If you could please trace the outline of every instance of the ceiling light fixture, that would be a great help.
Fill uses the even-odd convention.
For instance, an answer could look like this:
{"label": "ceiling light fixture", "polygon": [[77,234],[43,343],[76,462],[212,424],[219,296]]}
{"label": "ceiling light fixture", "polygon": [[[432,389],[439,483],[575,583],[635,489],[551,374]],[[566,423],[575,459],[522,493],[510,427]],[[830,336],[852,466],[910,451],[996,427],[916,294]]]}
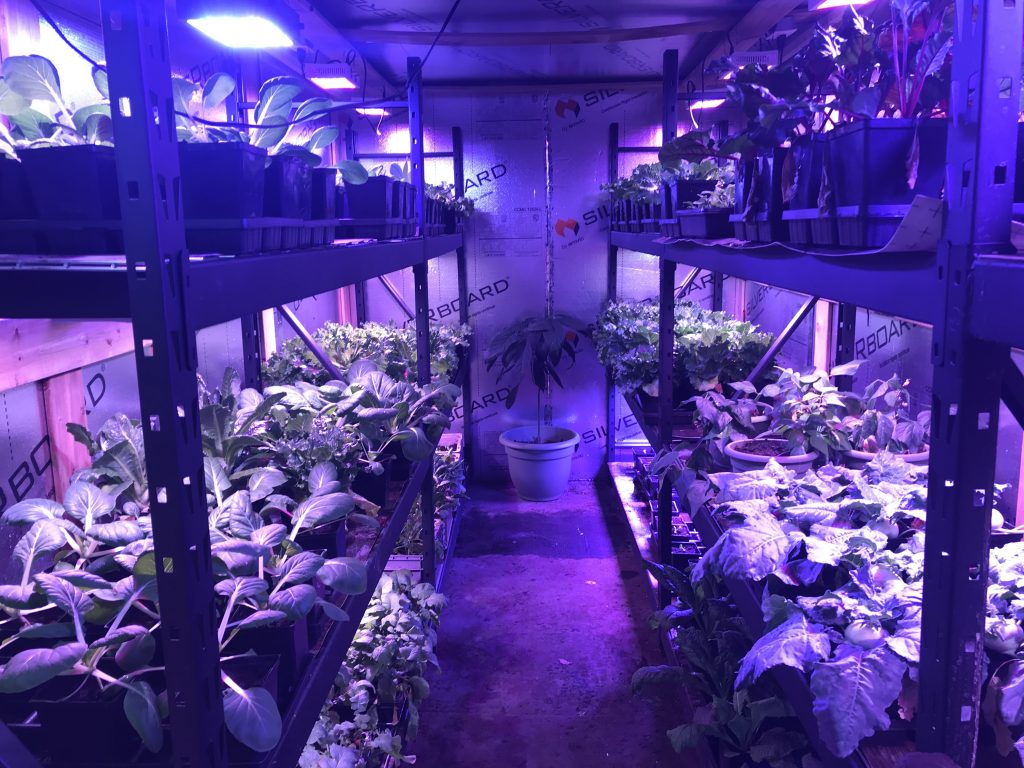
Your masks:
{"label": "ceiling light fixture", "polygon": [[298,16],[279,0],[178,0],[178,15],[194,28],[224,46],[233,49],[266,49],[294,47],[300,26]]}
{"label": "ceiling light fixture", "polygon": [[306,64],[305,73],[307,78],[310,82],[324,90],[354,90],[359,87],[356,78],[347,64],[340,63],[318,64]]}
{"label": "ceiling light fixture", "polygon": [[856,6],[868,4],[872,0],[808,0],[808,10],[815,11],[827,10],[851,6]]}
{"label": "ceiling light fixture", "polygon": [[390,116],[391,113],[386,109],[377,107],[371,108],[356,108],[356,112],[361,115],[371,117],[385,117]]}
{"label": "ceiling light fixture", "polygon": [[723,105],[727,99],[723,98],[709,98],[707,99],[700,99],[691,103],[689,106],[691,110],[715,109]]}

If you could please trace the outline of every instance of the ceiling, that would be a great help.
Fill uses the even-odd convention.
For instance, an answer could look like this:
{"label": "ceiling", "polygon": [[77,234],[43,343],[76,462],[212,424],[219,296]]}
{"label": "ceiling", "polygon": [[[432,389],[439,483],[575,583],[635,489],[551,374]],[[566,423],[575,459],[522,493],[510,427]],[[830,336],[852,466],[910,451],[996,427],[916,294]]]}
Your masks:
{"label": "ceiling", "polygon": [[[762,33],[801,4],[786,0],[544,0],[462,0],[423,71],[426,84],[483,85],[554,82],[607,83],[660,80],[662,51],[673,47],[680,51],[681,74],[685,77],[711,52],[728,53],[727,30],[734,46],[756,44]],[[373,69],[394,86],[405,80],[408,56],[424,56],[452,6],[453,0],[311,0],[314,10],[341,33]],[[752,15],[758,23],[755,31],[749,30]]]}

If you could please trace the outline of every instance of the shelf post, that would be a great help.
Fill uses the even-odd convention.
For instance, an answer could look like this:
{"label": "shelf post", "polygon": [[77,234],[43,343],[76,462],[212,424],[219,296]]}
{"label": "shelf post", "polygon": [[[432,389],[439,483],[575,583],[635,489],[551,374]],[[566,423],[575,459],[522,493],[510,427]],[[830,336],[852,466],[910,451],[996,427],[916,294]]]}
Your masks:
{"label": "shelf post", "polygon": [[[463,354],[460,366],[462,379],[463,439],[463,457],[472,457],[472,421],[473,407],[471,387],[472,383],[472,359],[473,343],[471,338],[469,347]],[[469,282],[464,233],[462,243],[456,250],[456,259],[458,292],[459,322],[463,325],[469,325]],[[465,196],[464,147],[462,129],[458,127],[452,127],[453,168],[453,180],[457,196]],[[465,463],[467,477],[472,474],[472,460]]]}
{"label": "shelf post", "polygon": [[257,313],[244,315],[240,320],[242,336],[243,366],[243,387],[262,390],[262,371],[261,336],[261,315]]}
{"label": "shelf post", "polygon": [[1021,43],[1024,7],[1019,3],[991,0],[962,6],[955,20],[947,153],[946,198],[949,212],[936,259],[945,302],[934,326],[932,350],[934,374],[919,699],[918,751],[945,752],[957,765],[967,768],[975,763],[986,656],[983,640],[987,594],[988,553],[1000,395],[1004,371],[1009,361],[1009,347],[980,340],[969,332],[969,316],[986,308],[971,306],[971,273],[976,253],[1004,250],[1010,242],[1020,86]]}
{"label": "shelf post", "polygon": [[[418,224],[418,232],[422,237],[425,232],[425,180],[422,108],[422,63],[420,59],[412,57],[407,60],[410,146],[410,164],[413,184],[417,187],[416,204],[416,216]],[[428,274],[428,264],[424,245],[424,259],[413,267],[415,300],[417,360],[417,377],[420,385],[428,385],[431,380]],[[430,464],[424,478],[421,494],[422,536],[423,551],[422,556],[423,582],[435,583],[434,491],[433,456],[426,459]]]}
{"label": "shelf post", "polygon": [[218,768],[226,764],[220,674],[196,372],[197,358],[194,329],[187,316],[186,297],[189,270],[181,208],[178,151],[171,85],[165,7],[145,0],[101,0],[103,34],[108,64],[117,167],[152,519],[174,760],[178,768]]}
{"label": "shelf post", "polygon": [[[659,337],[658,350],[659,360],[658,401],[659,405],[658,436],[660,444],[654,450],[671,448],[674,404],[673,391],[674,329],[675,285],[676,262],[662,257],[659,261],[660,280],[659,301]],[[672,514],[673,484],[663,477],[659,483],[657,509],[658,561],[662,564],[672,564]],[[670,598],[668,590],[662,585],[659,589],[662,604],[667,604]]]}
{"label": "shelf post", "polygon": [[[606,369],[607,414],[606,461],[613,462],[616,458],[617,410],[617,393],[611,369]],[[618,248],[611,243],[611,228],[609,224],[607,252],[607,300],[611,302],[617,300],[618,288]],[[613,183],[618,176],[618,168],[619,124],[614,122],[609,125],[608,144],[608,164],[607,169],[608,183]],[[614,208],[615,201],[611,200],[610,205]]]}
{"label": "shelf post", "polygon": [[[678,123],[677,111],[678,105],[679,77],[679,53],[677,49],[668,49],[663,52],[662,134],[662,141],[663,145],[676,138]],[[668,183],[663,181],[661,186],[662,190],[662,218],[670,218],[673,212],[672,207],[673,203],[671,189]]]}
{"label": "shelf post", "polygon": [[[857,306],[847,303],[838,303],[835,309],[835,316],[836,320],[833,365],[839,365],[850,362],[855,359],[856,327]],[[841,390],[848,391],[852,390],[853,382],[853,376],[836,377],[835,385]]]}

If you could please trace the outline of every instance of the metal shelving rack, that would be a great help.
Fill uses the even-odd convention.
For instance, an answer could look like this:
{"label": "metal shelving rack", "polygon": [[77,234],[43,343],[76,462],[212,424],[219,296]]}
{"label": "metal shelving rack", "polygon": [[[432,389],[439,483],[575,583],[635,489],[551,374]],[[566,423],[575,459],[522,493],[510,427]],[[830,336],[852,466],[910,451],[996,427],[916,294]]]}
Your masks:
{"label": "metal shelving rack", "polygon": [[[411,266],[415,279],[418,381],[430,381],[427,262],[449,252],[456,252],[463,322],[468,308],[464,242],[461,234],[352,245],[343,244],[242,257],[190,257],[186,250],[178,182],[179,172],[165,7],[142,0],[102,0],[101,13],[110,84],[125,246],[125,257],[0,257],[0,314],[9,318],[124,319],[132,321],[157,561],[174,765],[184,767],[220,768],[227,765],[220,678],[197,386],[196,330],[240,318],[242,323],[246,386],[259,385],[259,311]],[[425,578],[433,579],[433,495],[432,458],[414,464],[368,561],[368,589],[342,604],[350,619],[332,624],[319,640],[302,681],[285,713],[282,740],[260,763],[268,768],[293,768],[417,495],[421,496],[425,549]],[[419,60],[410,59],[409,109],[413,181],[420,191],[417,208],[420,232],[424,232],[422,91]],[[13,768],[41,765],[5,726],[0,723],[0,764]],[[455,149],[456,184],[462,184],[460,148]]]}
{"label": "metal shelving rack", "polygon": [[[1010,359],[1010,347],[1024,347],[1024,327],[1016,306],[1024,292],[1024,257],[1014,255],[1010,235],[1016,157],[1021,41],[1024,18],[1019,4],[982,0],[966,9],[971,18],[958,18],[954,46],[946,179],[947,217],[937,252],[858,255],[837,249],[815,255],[775,244],[745,249],[698,241],[667,242],[657,236],[611,232],[609,255],[622,248],[660,257],[660,391],[670,391],[672,320],[677,265],[710,270],[840,303],[836,349],[840,360],[849,359],[853,330],[853,310],[858,306],[932,325],[933,398],[928,517],[917,750],[947,753],[959,766],[975,765],[985,653],[983,642],[989,538],[1000,399],[1020,421],[1024,415],[1024,377]],[[662,397],[658,423],[644,428],[662,449],[672,424],[672,402]],[[674,136],[674,68],[671,55],[666,55],[666,137]],[[788,694],[815,742],[816,733],[805,686]],[[667,485],[658,500],[658,529],[671,530],[671,501]],[[742,610],[750,614],[749,583],[729,585]],[[721,533],[699,518],[697,527],[711,540]],[[845,764],[866,765],[864,754],[855,754]],[[826,753],[830,765],[844,764]],[[756,626],[756,614],[745,617]]]}

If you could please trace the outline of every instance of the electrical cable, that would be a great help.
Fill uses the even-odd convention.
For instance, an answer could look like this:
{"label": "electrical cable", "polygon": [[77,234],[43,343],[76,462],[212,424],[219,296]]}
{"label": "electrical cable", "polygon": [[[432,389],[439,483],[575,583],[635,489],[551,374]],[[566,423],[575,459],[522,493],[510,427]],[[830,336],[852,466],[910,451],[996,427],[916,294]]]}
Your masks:
{"label": "electrical cable", "polygon": [[99,63],[84,52],[69,39],[53,19],[37,0],[31,0],[32,4],[41,17],[54,31],[63,42],[82,58],[93,66],[94,70],[106,71],[106,66]]}

